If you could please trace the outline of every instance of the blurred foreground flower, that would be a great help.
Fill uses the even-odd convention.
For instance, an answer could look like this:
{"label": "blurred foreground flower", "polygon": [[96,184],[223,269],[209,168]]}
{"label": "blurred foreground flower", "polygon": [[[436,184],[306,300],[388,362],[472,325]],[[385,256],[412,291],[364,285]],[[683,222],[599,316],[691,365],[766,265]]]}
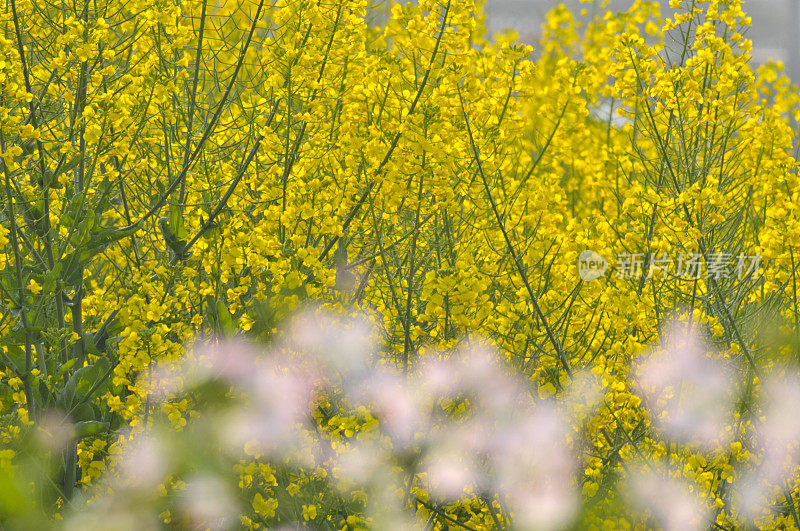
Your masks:
{"label": "blurred foreground flower", "polygon": [[707,529],[709,512],[700,498],[694,493],[690,483],[669,473],[669,468],[663,463],[648,463],[648,465],[639,464],[631,467],[631,471],[625,483],[625,494],[631,505],[641,513],[650,516],[658,527],[667,531],[686,531]]}
{"label": "blurred foreground flower", "polygon": [[667,437],[679,443],[698,447],[709,452],[729,442],[732,434],[725,429],[731,424],[737,396],[733,370],[729,364],[720,358],[710,357],[695,327],[684,321],[673,318],[665,328],[663,335],[663,343],[638,364],[634,372],[635,385],[652,415],[654,424]]}
{"label": "blurred foreground flower", "polygon": [[783,497],[783,487],[795,475],[800,464],[800,420],[797,410],[800,399],[800,374],[772,375],[765,377],[762,386],[761,415],[753,421],[755,430],[756,453],[761,456],[753,469],[743,474],[736,484],[735,501],[737,507],[743,516],[751,520],[759,516],[770,504],[771,498],[778,494]]}
{"label": "blurred foreground flower", "polygon": [[[190,527],[233,528],[238,522],[234,508],[251,506],[248,496],[238,497],[249,482],[230,472],[256,461],[276,485],[274,470],[286,470],[289,478],[301,477],[308,470],[322,471],[316,488],[359,499],[364,516],[375,529],[406,529],[420,527],[418,505],[427,509],[474,500],[492,504],[493,517],[520,529],[561,529],[572,525],[580,511],[580,442],[572,415],[589,415],[602,392],[592,376],[577,374],[574,383],[552,398],[541,399],[528,381],[503,365],[498,354],[485,342],[470,339],[451,352],[429,353],[406,374],[379,357],[374,330],[364,319],[347,319],[314,309],[300,313],[273,343],[261,348],[237,340],[197,342],[180,364],[162,364],[142,386],[151,390],[153,416],[148,424],[121,436],[114,453],[116,465],[94,501],[66,518],[89,529],[109,506],[129,520],[141,513],[144,528],[152,522],[154,505],[168,507],[170,517]],[[674,441],[712,450],[727,440],[736,390],[729,365],[708,355],[699,337],[684,324],[674,320],[666,332],[664,342],[634,369],[635,383],[660,430]],[[688,481],[671,476],[662,462],[627,467],[628,502],[665,529],[695,529],[707,524],[705,507]],[[792,416],[791,405],[800,399],[800,380],[769,380],[764,387],[769,397],[758,435],[765,446],[763,469],[756,478],[738,488],[750,501],[764,498],[759,485],[781,482],[794,462],[800,425]],[[323,507],[312,499],[302,499],[303,509],[277,516],[278,500],[261,491],[256,510],[282,524],[290,516],[311,526]],[[192,413],[185,420],[175,407],[191,399]],[[301,504],[297,486],[287,494]]]}
{"label": "blurred foreground flower", "polygon": [[[178,431],[171,429],[172,418],[156,422],[145,431],[128,434],[117,448],[117,478],[110,476],[105,494],[88,506],[90,513],[108,506],[127,507],[135,514],[137,503],[154,503],[159,487],[190,472],[172,501],[172,515],[190,527],[233,528],[236,499],[225,480],[224,470],[250,454],[305,468],[325,466],[341,491],[366,490],[367,512],[375,526],[384,529],[417,527],[407,499],[397,493],[409,489],[409,481],[422,480],[435,500],[454,502],[465,497],[498,497],[502,507],[515,514],[516,526],[526,529],[557,529],[569,524],[578,510],[577,461],[568,441],[568,425],[556,403],[536,399],[529,383],[500,364],[498,354],[482,342],[467,342],[453,353],[431,356],[408,376],[377,361],[373,329],[362,320],[344,318],[308,309],[294,319],[281,339],[264,350],[240,341],[211,341],[196,344],[180,364],[161,364],[149,382],[158,408],[190,398],[195,404],[190,422]],[[362,411],[377,420],[382,437],[335,437],[318,428],[313,419],[320,397],[329,397],[339,412]],[[145,520],[152,518],[152,511],[142,510]],[[86,513],[74,516],[86,523]]]}

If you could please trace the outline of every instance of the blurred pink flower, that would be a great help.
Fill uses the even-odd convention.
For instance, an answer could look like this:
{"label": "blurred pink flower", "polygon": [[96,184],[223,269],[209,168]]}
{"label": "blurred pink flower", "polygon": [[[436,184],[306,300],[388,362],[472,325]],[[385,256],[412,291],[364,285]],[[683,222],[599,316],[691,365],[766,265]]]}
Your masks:
{"label": "blurred pink flower", "polygon": [[755,469],[745,473],[736,483],[735,504],[744,517],[751,519],[756,517],[764,508],[770,505],[771,497],[778,494],[800,465],[800,419],[796,411],[800,402],[800,375],[796,374],[786,375],[771,375],[763,378],[762,393],[761,416],[753,420],[757,448],[756,453],[762,455]]}
{"label": "blurred pink flower", "polygon": [[89,504],[66,514],[62,522],[57,527],[66,531],[160,531],[165,527],[154,508],[140,505],[134,506],[124,503],[125,501],[113,496],[107,496],[93,501]]}
{"label": "blurred pink flower", "polygon": [[450,356],[425,360],[421,363],[412,380],[416,390],[424,402],[431,404],[445,400],[459,399],[466,400],[474,413],[487,416],[496,420],[518,409],[529,401],[530,397],[526,390],[526,383],[501,363],[501,359],[497,351],[478,341],[467,341]]}
{"label": "blurred pink flower", "polygon": [[239,339],[215,339],[203,345],[197,354],[199,373],[198,377],[202,380],[224,380],[234,384],[241,384],[247,381],[251,374],[258,354],[254,345]]}
{"label": "blurred pink flower", "polygon": [[154,489],[166,478],[170,471],[167,449],[163,446],[166,442],[163,437],[139,435],[124,442],[123,451],[117,460],[122,480],[127,486],[147,491]]}
{"label": "blurred pink flower", "polygon": [[452,361],[440,358],[424,359],[418,366],[412,376],[414,382],[420,392],[424,397],[432,403],[438,401],[454,397],[458,394],[460,382],[459,377]]}
{"label": "blurred pink flower", "polygon": [[659,348],[651,350],[648,356],[639,363],[634,372],[634,382],[637,391],[652,414],[654,425],[668,437],[680,443],[699,446],[703,450],[710,451],[729,442],[731,434],[726,428],[732,424],[737,390],[732,369],[723,359],[708,356],[702,343],[694,328],[688,329],[686,323],[673,320],[664,332],[665,341]]}
{"label": "blurred pink flower", "polygon": [[495,490],[503,495],[517,511],[517,520],[520,527],[532,529],[555,529],[562,528],[570,523],[577,513],[579,498],[575,479],[577,463],[576,458],[567,441],[568,427],[554,403],[547,401],[538,401],[535,406],[513,424],[500,431],[496,436],[496,441],[490,458],[494,474]]}
{"label": "blurred pink flower", "polygon": [[[306,310],[294,319],[285,337],[266,355],[258,355],[253,346],[240,342],[212,342],[196,348],[196,363],[167,369],[162,373],[169,388],[170,377],[188,387],[213,379],[231,384],[231,407],[212,409],[200,419],[233,455],[247,447],[247,452],[317,467],[323,462],[343,489],[359,485],[370,490],[369,511],[382,528],[403,529],[408,516],[397,499],[409,472],[397,464],[415,462],[414,473],[426,473],[432,497],[453,501],[471,490],[477,493],[497,492],[514,513],[516,526],[527,529],[556,529],[570,525],[578,509],[577,462],[568,440],[570,434],[566,421],[555,402],[538,400],[531,392],[529,383],[506,368],[499,353],[480,341],[468,341],[452,354],[426,360],[408,376],[374,364],[373,328],[364,320],[347,320],[329,312]],[[332,392],[334,409],[341,396],[346,408],[366,407],[378,421],[383,438],[356,437],[341,441],[326,440],[310,418],[319,392]],[[181,502],[193,525],[210,526],[229,517],[224,507],[229,495],[210,476],[193,477]],[[165,458],[159,447],[145,440],[130,449],[130,462],[122,467],[137,484],[153,485]],[[581,399],[593,394],[581,388]],[[453,414],[452,405],[465,405]]]}
{"label": "blurred pink flower", "polygon": [[300,425],[308,419],[315,384],[303,371],[295,371],[281,365],[279,358],[268,358],[250,367],[242,406],[226,412],[219,422],[222,438],[235,450],[247,445],[261,452],[268,453],[287,451],[300,441]]}
{"label": "blurred pink flower", "polygon": [[445,445],[444,444],[435,447],[427,454],[420,468],[427,476],[430,495],[441,500],[456,500],[463,496],[467,489],[474,489],[481,484],[480,475],[474,462],[473,456],[456,444]]}
{"label": "blurred pink flower", "polygon": [[43,413],[37,424],[37,430],[36,437],[38,441],[43,447],[52,452],[58,452],[62,450],[72,441],[73,433],[73,424],[70,418],[61,411],[49,410]]}
{"label": "blurred pink flower", "polygon": [[370,377],[360,384],[359,388],[350,390],[351,398],[364,405],[368,406],[380,421],[382,431],[391,437],[398,451],[413,444],[416,434],[425,434],[430,428],[429,422],[430,418],[429,411],[424,410],[424,404],[417,389],[402,374],[395,374],[384,370],[374,369]]}
{"label": "blurred pink flower", "polygon": [[376,351],[373,327],[364,319],[345,318],[328,311],[312,308],[307,308],[293,319],[287,330],[286,339],[287,347],[301,355],[309,357],[320,367],[322,373],[327,376],[363,380],[369,368],[370,355]]}
{"label": "blurred pink flower", "polygon": [[235,386],[245,386],[251,377],[258,353],[256,346],[240,339],[226,339],[213,338],[204,340],[198,340],[189,348],[180,362],[172,360],[164,360],[158,363],[148,375],[145,384],[150,391],[150,398],[157,401],[163,401],[208,381],[223,381]]}
{"label": "blurred pink flower", "polygon": [[352,487],[353,484],[363,486],[387,480],[393,475],[386,450],[371,442],[367,443],[356,441],[338,448],[333,459],[334,465],[334,475],[342,484],[345,488]]}
{"label": "blurred pink flower", "polygon": [[524,384],[519,376],[511,373],[508,368],[501,364],[499,353],[495,350],[479,344],[468,344],[462,350],[455,368],[459,378],[460,387],[471,396],[483,414],[492,417],[505,415],[518,409],[523,404],[529,402],[530,396],[526,394]]}
{"label": "blurred pink flower", "polygon": [[238,523],[238,507],[229,487],[220,477],[209,475],[200,475],[189,478],[186,482],[185,490],[179,494],[179,505],[182,513],[187,518],[192,529],[233,529]]}
{"label": "blurred pink flower", "polygon": [[648,514],[654,518],[657,525],[667,531],[686,531],[706,529],[709,523],[709,510],[696,495],[692,493],[691,485],[687,481],[660,473],[643,466],[631,466],[632,472],[626,479],[624,484],[626,496],[633,507],[643,514]]}

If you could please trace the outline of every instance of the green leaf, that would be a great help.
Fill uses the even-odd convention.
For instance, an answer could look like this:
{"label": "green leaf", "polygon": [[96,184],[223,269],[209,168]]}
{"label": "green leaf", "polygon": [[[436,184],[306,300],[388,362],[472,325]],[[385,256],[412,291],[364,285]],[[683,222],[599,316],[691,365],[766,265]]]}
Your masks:
{"label": "green leaf", "polygon": [[53,188],[60,189],[62,186],[58,179],[61,174],[75,169],[83,158],[83,155],[79,154],[67,162],[56,167],[55,171],[53,171],[46,169],[43,177],[40,179],[39,184],[44,188]]}
{"label": "green leaf", "polygon": [[165,217],[161,217],[158,221],[161,232],[167,246],[172,252],[176,256],[182,259],[183,258],[186,244],[185,241],[178,239],[178,238],[173,231],[169,220]]}
{"label": "green leaf", "polygon": [[216,307],[217,311],[217,316],[219,320],[220,331],[225,335],[229,335],[235,332],[236,328],[233,318],[224,302],[218,298]]}
{"label": "green leaf", "polygon": [[20,346],[11,344],[12,345],[5,345],[7,348],[7,352],[5,356],[3,356],[3,362],[15,372],[19,374],[23,373],[24,371],[26,360],[26,356],[24,351]]}
{"label": "green leaf", "polygon": [[184,240],[189,236],[184,226],[181,208],[177,205],[170,205],[170,227],[173,233],[178,240]]}
{"label": "green leaf", "polygon": [[43,281],[43,290],[46,292],[51,293],[55,292],[56,284],[60,277],[63,266],[63,261],[55,262],[53,269],[46,274]]}
{"label": "green leaf", "polygon": [[97,348],[95,340],[93,333],[89,332],[84,334],[82,338],[84,351],[90,354],[98,355],[101,353]]}
{"label": "green leaf", "polygon": [[[60,188],[61,184],[55,179],[53,171],[49,169],[44,169],[44,176],[38,178],[38,183],[41,187],[45,189],[52,188]],[[38,177],[38,171],[37,174]]]}
{"label": "green leaf", "polygon": [[[107,175],[106,175],[97,186],[97,191],[96,195],[100,195],[100,199],[95,203],[94,210],[98,218],[102,218],[108,207],[110,193],[112,189],[112,184]],[[96,230],[100,227],[99,226],[96,226]]]}
{"label": "green leaf", "polygon": [[72,358],[65,363],[60,366],[56,375],[56,380],[60,379],[60,378],[76,364],[77,360],[76,358]]}
{"label": "green leaf", "polygon": [[73,407],[74,403],[75,394],[78,378],[78,373],[86,368],[81,368],[70,376],[62,388],[57,398],[57,404],[60,408],[68,411]]}
{"label": "green leaf", "polygon": [[38,389],[36,400],[37,400],[37,406],[43,404],[46,406],[50,401],[52,395],[46,384],[43,380],[39,380],[38,385],[32,388],[36,391]]}
{"label": "green leaf", "polygon": [[63,408],[67,410],[71,409],[75,403],[91,400],[95,396],[103,393],[107,390],[110,379],[108,377],[111,365],[107,358],[100,358],[94,364],[82,367],[76,370],[70,377],[64,386],[58,398],[58,404]]}
{"label": "green leaf", "polygon": [[61,173],[65,173],[74,170],[83,159],[83,154],[78,154],[69,161],[57,168],[53,178],[57,178]]}
{"label": "green leaf", "polygon": [[81,268],[85,266],[89,260],[106,249],[109,245],[130,235],[136,230],[134,229],[109,229],[92,235],[87,244],[82,246],[74,252],[65,254],[62,258],[61,261],[67,264],[62,277],[65,282],[71,285],[76,285],[83,280],[78,274]]}
{"label": "green leaf", "polygon": [[77,243],[76,247],[85,244],[92,229],[95,225],[95,214],[93,210],[89,210],[83,220],[80,221],[78,228],[78,236]]}
{"label": "green leaf", "polygon": [[93,421],[83,421],[75,424],[73,433],[75,438],[82,438],[99,434],[104,432],[108,429],[109,425],[107,422]]}
{"label": "green leaf", "polygon": [[78,211],[81,207],[83,200],[84,192],[79,192],[71,197],[69,206],[67,210],[67,217],[73,220],[77,218],[78,214]]}
{"label": "green leaf", "polygon": [[87,371],[81,373],[76,388],[77,392],[83,395],[81,399],[88,400],[94,397],[88,394],[97,385],[92,395],[102,394],[107,387],[108,379],[106,375],[109,371],[111,366],[110,361],[106,358],[100,358],[92,365],[86,367]]}
{"label": "green leaf", "polygon": [[84,403],[74,408],[73,408],[70,414],[71,419],[76,422],[81,422],[92,421],[96,420],[95,416],[95,412],[89,403]]}
{"label": "green leaf", "polygon": [[18,489],[19,485],[14,480],[10,470],[0,470],[0,516],[6,517],[27,512],[32,510],[32,500]]}

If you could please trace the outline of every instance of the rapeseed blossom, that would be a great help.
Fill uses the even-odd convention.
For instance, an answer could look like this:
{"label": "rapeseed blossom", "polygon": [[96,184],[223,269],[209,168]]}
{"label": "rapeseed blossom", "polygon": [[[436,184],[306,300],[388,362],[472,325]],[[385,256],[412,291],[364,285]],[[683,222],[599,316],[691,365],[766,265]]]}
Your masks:
{"label": "rapeseed blossom", "polygon": [[[75,507],[84,499],[121,526],[241,525],[255,529],[291,524],[347,529],[393,526],[584,527],[686,526],[800,528],[794,429],[783,403],[791,399],[798,319],[795,245],[799,240],[796,138],[799,94],[777,62],[752,66],[748,17],[740,0],[671,0],[665,14],[656,2],[639,1],[615,14],[600,0],[576,14],[561,6],[548,13],[539,43],[521,44],[514,34],[486,35],[482,1],[440,0],[385,4],[379,2],[104,0],[76,6],[9,0],[0,37],[0,199],[0,479],[8,485],[2,517],[10,526],[47,527],[56,515],[85,530],[92,522]],[[216,444],[220,455],[189,445],[212,469],[183,475],[174,456],[148,439],[162,431]],[[667,317],[679,309],[704,344],[669,345]],[[608,268],[586,281],[575,264],[587,250]],[[124,478],[146,487],[128,498],[108,494]],[[686,510],[672,515],[647,501],[654,496],[679,501]],[[763,341],[758,323],[768,319],[783,331],[780,341]],[[644,503],[624,493],[630,483],[651,494]],[[26,470],[47,471],[31,487]],[[216,482],[225,472],[234,474],[233,486]],[[301,311],[310,300],[326,309]]]}

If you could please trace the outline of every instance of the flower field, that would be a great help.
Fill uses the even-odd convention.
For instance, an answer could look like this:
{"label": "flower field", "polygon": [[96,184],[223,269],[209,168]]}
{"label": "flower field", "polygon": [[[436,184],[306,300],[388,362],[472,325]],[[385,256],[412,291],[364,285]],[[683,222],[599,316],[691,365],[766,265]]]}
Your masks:
{"label": "flower field", "polygon": [[671,0],[668,14],[654,2],[635,1],[627,12],[610,12],[601,0],[584,2],[579,13],[559,6],[548,15],[540,44],[519,44],[514,34],[486,35],[481,0],[425,0],[404,4],[364,0],[97,0],[77,2],[6,0],[0,49],[0,526],[10,529],[722,529],[800,529],[800,316],[797,287],[800,189],[797,160],[800,95],[777,63],[753,67],[742,0]]}

